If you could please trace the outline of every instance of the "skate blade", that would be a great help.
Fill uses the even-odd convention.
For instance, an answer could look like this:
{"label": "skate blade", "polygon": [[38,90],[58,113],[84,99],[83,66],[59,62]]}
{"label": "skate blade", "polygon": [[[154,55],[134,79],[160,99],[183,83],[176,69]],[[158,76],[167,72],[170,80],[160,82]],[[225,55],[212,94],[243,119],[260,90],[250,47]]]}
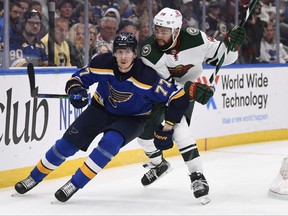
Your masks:
{"label": "skate blade", "polygon": [[205,196],[203,196],[199,198],[198,199],[202,205],[206,205],[206,204],[210,203],[211,200],[210,199],[206,194]]}
{"label": "skate blade", "polygon": [[15,197],[20,196],[22,195],[16,192],[14,193],[13,194],[12,192],[11,197]]}
{"label": "skate blade", "polygon": [[283,200],[288,200],[288,194],[282,194],[275,192],[271,190],[270,191],[269,189],[268,194],[269,197]]}
{"label": "skate blade", "polygon": [[53,205],[60,205],[64,203],[59,201],[60,200],[55,199],[51,201],[50,204]]}
{"label": "skate blade", "polygon": [[13,193],[12,191],[11,197],[18,197],[25,196],[25,192],[24,194],[21,194],[16,191],[14,191]]}

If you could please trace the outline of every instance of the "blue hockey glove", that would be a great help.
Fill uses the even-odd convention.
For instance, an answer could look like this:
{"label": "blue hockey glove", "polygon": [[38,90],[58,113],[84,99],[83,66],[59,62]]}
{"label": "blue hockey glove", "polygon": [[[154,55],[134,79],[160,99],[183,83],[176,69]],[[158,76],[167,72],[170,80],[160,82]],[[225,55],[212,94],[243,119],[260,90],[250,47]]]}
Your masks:
{"label": "blue hockey glove", "polygon": [[205,105],[213,95],[214,93],[214,88],[207,85],[196,82],[187,81],[184,86],[184,90],[187,95],[188,95],[189,99],[194,100],[202,104],[203,105]]}
{"label": "blue hockey glove", "polygon": [[225,44],[228,49],[229,47],[229,50],[235,52],[235,51],[239,51],[240,47],[245,39],[246,35],[245,29],[241,27],[237,26],[235,26],[231,29],[229,29],[229,31],[225,34],[224,41]]}
{"label": "blue hockey glove", "polygon": [[69,94],[72,95],[79,95],[83,98],[81,99],[72,99],[74,98],[69,99],[71,104],[74,105],[72,106],[79,109],[85,107],[88,103],[88,95],[86,89],[82,87],[78,86],[79,87],[74,87],[70,90]]}
{"label": "blue hockey glove", "polygon": [[174,129],[167,131],[162,131],[163,127],[161,124],[158,129],[154,131],[154,144],[157,149],[161,150],[165,150],[173,147],[173,141],[172,137],[174,132]]}

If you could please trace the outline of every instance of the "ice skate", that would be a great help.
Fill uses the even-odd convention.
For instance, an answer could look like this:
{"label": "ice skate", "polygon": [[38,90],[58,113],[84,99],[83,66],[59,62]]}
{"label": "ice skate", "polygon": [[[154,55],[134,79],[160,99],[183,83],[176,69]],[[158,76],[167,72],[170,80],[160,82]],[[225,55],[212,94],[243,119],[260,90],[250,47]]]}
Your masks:
{"label": "ice skate", "polygon": [[65,202],[71,198],[78,190],[78,188],[76,188],[70,180],[68,182],[55,192],[55,196],[57,200],[61,202]]}
{"label": "ice skate", "polygon": [[151,162],[147,164],[142,165],[146,168],[150,168],[150,170],[145,174],[144,175],[141,180],[142,183],[144,187],[148,186],[160,178],[164,176],[169,172],[172,170],[172,169],[169,162],[167,162],[164,158],[163,160],[160,164],[156,166],[151,163]]}
{"label": "ice skate", "polygon": [[23,194],[27,192],[33,188],[39,183],[37,182],[30,176],[27,177],[27,178],[17,183],[16,183],[14,187],[16,191],[20,194]]}
{"label": "ice skate", "polygon": [[201,172],[195,172],[190,175],[191,183],[191,188],[196,199],[199,199],[201,203],[202,204],[204,205],[210,202],[210,200],[207,195],[208,195],[209,191],[209,187],[207,182],[204,176]]}

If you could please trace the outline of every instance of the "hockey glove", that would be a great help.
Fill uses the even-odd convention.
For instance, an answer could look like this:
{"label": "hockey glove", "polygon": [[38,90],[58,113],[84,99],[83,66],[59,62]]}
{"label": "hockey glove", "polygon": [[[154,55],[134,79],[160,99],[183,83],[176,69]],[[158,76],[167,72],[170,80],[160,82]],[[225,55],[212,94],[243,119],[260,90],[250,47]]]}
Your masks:
{"label": "hockey glove", "polygon": [[158,129],[155,131],[154,132],[154,144],[156,148],[160,150],[164,150],[169,149],[173,147],[173,141],[172,137],[174,132],[174,129],[167,131],[162,131],[163,127],[161,124]]}
{"label": "hockey glove", "polygon": [[188,95],[189,99],[194,100],[202,104],[203,105],[205,105],[213,95],[214,93],[214,88],[209,86],[208,85],[196,82],[187,81],[184,86],[184,90],[187,95]]}
{"label": "hockey glove", "polygon": [[73,87],[69,92],[69,94],[74,95],[79,95],[83,98],[81,99],[70,99],[70,102],[73,106],[74,107],[79,109],[85,107],[88,103],[88,95],[86,89],[82,87],[78,86],[79,87]]}
{"label": "hockey glove", "polygon": [[229,29],[229,30],[225,35],[224,39],[224,43],[229,50],[229,51],[236,52],[234,51],[239,51],[240,47],[245,39],[246,35],[245,29],[241,27],[237,26],[235,26],[231,29]]}

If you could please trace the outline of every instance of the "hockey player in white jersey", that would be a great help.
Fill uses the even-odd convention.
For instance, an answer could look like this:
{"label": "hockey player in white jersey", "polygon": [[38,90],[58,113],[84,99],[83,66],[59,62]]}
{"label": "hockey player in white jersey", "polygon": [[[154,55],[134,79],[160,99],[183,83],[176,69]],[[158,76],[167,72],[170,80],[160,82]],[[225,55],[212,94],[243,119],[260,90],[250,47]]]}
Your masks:
{"label": "hockey player in white jersey", "polygon": [[[148,38],[141,51],[141,58],[145,64],[155,69],[161,77],[169,80],[173,79],[178,84],[184,86],[185,91],[189,93],[190,99],[194,99],[182,120],[174,126],[174,133],[173,138],[188,168],[189,174],[191,181],[191,185],[195,198],[199,198],[203,204],[208,203],[210,199],[207,197],[209,190],[209,186],[203,174],[203,168],[196,142],[189,127],[193,109],[194,100],[205,105],[210,98],[214,94],[212,87],[207,89],[207,86],[196,81],[203,71],[202,62],[215,66],[221,58],[222,54],[226,51],[226,56],[223,65],[233,64],[238,59],[238,50],[242,43],[245,37],[245,29],[236,26],[228,31],[223,42],[218,41],[198,29],[190,28],[182,28],[182,14],[177,10],[169,8],[163,8],[154,18],[153,35]],[[152,118],[147,122],[144,133],[138,138],[138,142],[143,148],[150,161],[142,166],[150,170],[142,177],[141,181],[144,186],[148,186],[171,170],[170,163],[163,158],[162,150],[166,148],[153,145],[153,132],[163,120],[164,107],[155,103]]]}

